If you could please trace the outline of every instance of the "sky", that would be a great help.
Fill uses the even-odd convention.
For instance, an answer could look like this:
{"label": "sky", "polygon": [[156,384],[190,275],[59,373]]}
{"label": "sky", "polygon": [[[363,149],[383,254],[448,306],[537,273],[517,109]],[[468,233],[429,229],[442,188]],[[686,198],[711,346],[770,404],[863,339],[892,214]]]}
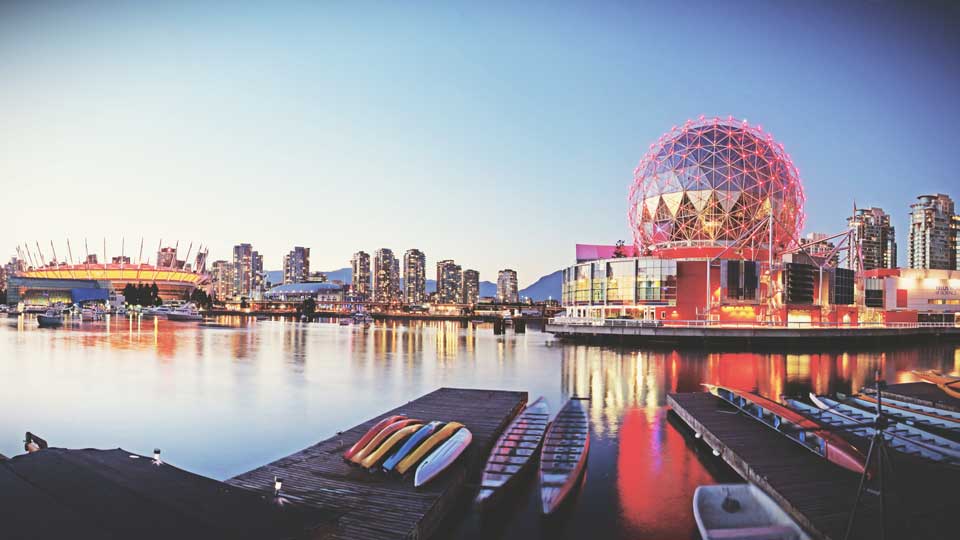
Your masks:
{"label": "sky", "polygon": [[429,267],[447,257],[493,281],[499,268],[516,268],[521,286],[573,262],[575,244],[629,241],[626,198],[636,164],[660,134],[700,114],[737,117],[762,126],[784,144],[801,174],[807,194],[807,231],[841,232],[852,206],[881,206],[893,216],[902,257],[906,249],[909,205],[919,193],[945,192],[960,201],[956,128],[960,123],[960,8],[950,3],[868,1],[590,2],[90,2],[0,2],[0,196],[4,226],[0,228],[0,257],[14,256],[17,244],[38,242],[48,257],[51,239],[63,260],[68,237],[76,256],[87,237],[92,250],[118,253],[123,238],[128,256],[144,237],[145,253],[154,261],[157,243],[207,244],[212,259],[230,258],[232,244],[249,242],[264,255],[267,269],[281,268],[283,254],[297,244],[310,247],[313,270],[347,267],[352,252],[388,247],[398,254],[415,246],[426,253]]}

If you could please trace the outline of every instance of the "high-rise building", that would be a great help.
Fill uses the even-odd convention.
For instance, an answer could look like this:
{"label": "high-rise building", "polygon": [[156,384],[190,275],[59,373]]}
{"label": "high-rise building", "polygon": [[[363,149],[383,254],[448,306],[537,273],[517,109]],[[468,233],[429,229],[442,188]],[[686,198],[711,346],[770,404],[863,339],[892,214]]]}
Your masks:
{"label": "high-rise building", "polygon": [[830,236],[825,233],[811,232],[803,236],[803,244],[810,244],[807,250],[810,255],[828,262],[835,267],[839,260],[838,253],[834,252],[836,246],[833,242],[823,240]]}
{"label": "high-rise building", "polygon": [[176,266],[176,248],[167,246],[169,247],[161,247],[157,254],[157,267],[164,268],[172,268]]}
{"label": "high-rise building", "polygon": [[200,273],[206,273],[207,265],[208,250],[204,249],[200,249],[197,253],[195,258],[194,271]]}
{"label": "high-rise building", "polygon": [[497,301],[501,303],[515,303],[519,302],[518,288],[517,283],[517,272],[511,269],[499,270],[497,282]]}
{"label": "high-rise building", "polygon": [[858,270],[857,257],[858,249],[863,262],[863,270],[871,270],[881,268],[897,268],[897,247],[895,237],[895,230],[889,215],[880,208],[873,207],[855,209],[854,215],[848,218],[848,227],[853,233],[848,250],[848,268]]}
{"label": "high-rise building", "polygon": [[436,271],[437,303],[446,304],[460,303],[460,299],[462,284],[462,274],[461,266],[456,264],[453,260],[443,260],[437,262]]}
{"label": "high-rise building", "polygon": [[404,266],[403,271],[404,281],[403,285],[404,291],[404,301],[409,304],[423,304],[426,300],[425,257],[424,253],[417,249],[410,249],[405,252],[404,257]]}
{"label": "high-rise building", "polygon": [[386,248],[382,248],[375,251],[374,262],[374,266],[372,276],[372,290],[374,302],[396,302],[400,300],[399,281],[399,263],[397,259],[393,254],[392,250]]}
{"label": "high-rise building", "polygon": [[253,252],[251,244],[245,243],[233,246],[234,284],[234,296],[251,298],[251,292],[253,269]]}
{"label": "high-rise building", "polygon": [[310,265],[309,261],[310,255],[310,248],[296,246],[294,249],[284,256],[283,263],[283,284],[296,283],[302,283],[307,281],[310,274]]}
{"label": "high-rise building", "polygon": [[954,268],[960,271],[960,214],[954,214],[951,224],[952,232],[953,244],[952,248],[954,252],[955,256]]}
{"label": "high-rise building", "polygon": [[942,194],[917,196],[918,201],[911,206],[911,213],[908,254],[910,268],[921,269],[955,269],[957,264],[956,235],[957,231],[954,227],[954,203],[949,196]]}
{"label": "high-rise building", "polygon": [[219,260],[212,263],[211,282],[212,292],[215,298],[221,301],[234,298],[236,294],[235,283],[235,265],[231,262],[223,260]]}
{"label": "high-rise building", "polygon": [[251,258],[251,297],[254,299],[262,299],[265,291],[265,283],[266,275],[264,271],[263,260],[263,255],[256,251],[253,251]]}
{"label": "high-rise building", "polygon": [[352,276],[352,285],[353,293],[364,299],[369,299],[371,296],[371,278],[370,255],[363,251],[359,251],[353,255],[351,260]]}
{"label": "high-rise building", "polygon": [[465,304],[476,305],[479,300],[479,271],[468,269],[463,271],[462,277],[461,302]]}

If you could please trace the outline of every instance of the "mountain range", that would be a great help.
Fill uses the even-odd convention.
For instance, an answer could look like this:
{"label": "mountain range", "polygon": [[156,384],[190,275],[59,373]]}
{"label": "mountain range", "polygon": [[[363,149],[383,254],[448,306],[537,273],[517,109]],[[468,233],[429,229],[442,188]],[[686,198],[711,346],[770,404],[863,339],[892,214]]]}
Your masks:
{"label": "mountain range", "polygon": [[[559,299],[561,292],[561,270],[541,277],[531,285],[519,291],[520,297],[528,297],[536,301],[551,299]],[[352,268],[346,267],[340,269],[323,272],[331,282],[337,280],[347,283],[352,282]],[[486,296],[491,297],[496,296],[496,283],[488,281],[480,281],[480,297]],[[282,271],[266,271],[266,279],[271,283],[281,283],[283,275]],[[426,293],[436,292],[436,281],[429,278],[426,282]]]}

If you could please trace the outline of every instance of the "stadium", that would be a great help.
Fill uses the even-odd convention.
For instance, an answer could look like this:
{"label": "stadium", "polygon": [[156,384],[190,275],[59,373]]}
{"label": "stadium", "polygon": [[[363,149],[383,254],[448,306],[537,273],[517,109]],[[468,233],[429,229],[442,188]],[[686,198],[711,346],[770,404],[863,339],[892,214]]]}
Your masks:
{"label": "stadium", "polygon": [[126,256],[113,257],[110,263],[98,263],[96,256],[88,256],[84,263],[75,264],[53,261],[44,262],[42,256],[30,255],[25,259],[39,264],[35,266],[27,266],[10,277],[8,283],[8,303],[30,306],[43,306],[58,303],[80,303],[88,301],[108,302],[115,300],[127,285],[157,285],[160,298],[165,301],[184,299],[196,289],[209,286],[210,278],[206,271],[206,251],[199,251],[192,265],[177,258],[176,248],[163,247],[158,252],[158,264],[132,263]]}

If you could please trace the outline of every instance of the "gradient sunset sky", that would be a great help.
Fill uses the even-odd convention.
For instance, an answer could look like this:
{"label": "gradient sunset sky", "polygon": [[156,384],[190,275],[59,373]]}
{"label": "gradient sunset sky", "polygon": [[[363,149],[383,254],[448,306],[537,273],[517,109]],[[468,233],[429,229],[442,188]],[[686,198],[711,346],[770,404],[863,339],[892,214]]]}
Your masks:
{"label": "gradient sunset sky", "polygon": [[700,114],[738,117],[761,125],[783,143],[799,168],[807,191],[807,231],[840,232],[853,204],[882,206],[894,216],[901,252],[905,250],[908,207],[918,193],[945,192],[960,200],[958,127],[960,120],[960,12],[954,3],[880,2],[408,2],[24,2],[0,2],[0,191],[3,204],[0,257],[14,256],[17,243],[39,241],[47,256],[52,238],[62,259],[69,235],[76,256],[85,236],[99,252],[104,235],[113,253],[125,236],[129,255],[143,236],[153,261],[158,240],[207,243],[213,259],[229,258],[232,244],[248,241],[264,254],[267,269],[280,269],[282,254],[295,245],[311,246],[313,269],[343,268],[355,250],[421,248],[433,262],[448,257],[494,281],[497,268],[517,268],[522,286],[573,261],[575,243],[609,243],[629,238],[625,202],[634,167],[662,132]]}

